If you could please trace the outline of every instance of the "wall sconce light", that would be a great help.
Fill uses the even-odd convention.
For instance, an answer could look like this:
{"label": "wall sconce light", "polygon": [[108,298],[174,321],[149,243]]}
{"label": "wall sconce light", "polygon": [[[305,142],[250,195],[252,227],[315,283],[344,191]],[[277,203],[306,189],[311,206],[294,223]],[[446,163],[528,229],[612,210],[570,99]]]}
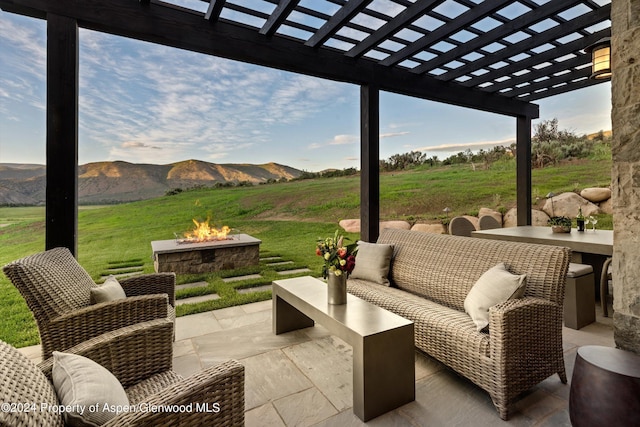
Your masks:
{"label": "wall sconce light", "polygon": [[611,78],[612,73],[611,70],[611,42],[609,37],[606,37],[599,40],[595,43],[585,48],[585,52],[590,53],[592,57],[592,73],[590,77],[592,79],[604,79]]}

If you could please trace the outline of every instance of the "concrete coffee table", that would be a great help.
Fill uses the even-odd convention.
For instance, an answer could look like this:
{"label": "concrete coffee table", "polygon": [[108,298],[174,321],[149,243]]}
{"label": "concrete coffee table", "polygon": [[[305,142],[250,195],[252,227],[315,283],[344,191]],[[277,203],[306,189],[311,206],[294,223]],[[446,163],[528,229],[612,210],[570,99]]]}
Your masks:
{"label": "concrete coffee table", "polygon": [[367,421],[391,410],[415,400],[414,323],[348,293],[346,305],[330,305],[327,301],[327,285],[322,281],[312,277],[300,277],[274,281],[272,290],[273,300],[273,332],[279,334],[312,326],[317,322],[353,347],[353,411],[362,421]]}

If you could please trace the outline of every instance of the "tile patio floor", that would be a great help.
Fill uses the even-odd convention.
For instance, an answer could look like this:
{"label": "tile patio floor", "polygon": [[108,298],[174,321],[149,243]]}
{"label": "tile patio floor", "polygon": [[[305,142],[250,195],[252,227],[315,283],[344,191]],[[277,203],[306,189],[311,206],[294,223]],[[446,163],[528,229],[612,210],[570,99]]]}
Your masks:
{"label": "tile patio floor", "polygon": [[[247,427],[292,426],[336,426],[340,427],[365,425],[352,413],[352,348],[320,326],[313,327],[276,336],[271,333],[272,301],[256,303],[182,317],[176,320],[176,341],[174,345],[174,370],[186,376],[229,358],[238,359],[245,367],[245,389],[246,423]],[[561,383],[557,375],[552,376],[524,395],[515,405],[508,424],[500,419],[487,393],[427,356],[416,352],[416,400],[365,424],[371,426],[569,426],[568,401],[570,386]],[[577,347],[590,344],[614,346],[611,318],[603,318],[598,306],[596,322],[577,331],[563,327],[565,361],[569,380],[572,374]],[[39,346],[21,349],[35,359],[39,354]]]}

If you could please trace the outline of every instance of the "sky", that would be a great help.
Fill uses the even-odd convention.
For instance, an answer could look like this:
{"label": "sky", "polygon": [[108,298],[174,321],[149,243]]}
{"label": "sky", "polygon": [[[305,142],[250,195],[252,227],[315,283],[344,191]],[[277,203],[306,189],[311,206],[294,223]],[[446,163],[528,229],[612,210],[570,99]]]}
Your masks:
{"label": "sky", "polygon": [[[135,163],[167,164],[190,159],[219,163],[262,163],[274,162],[309,171],[360,167],[359,144],[359,86],[325,80],[80,29],[79,100],[79,164],[120,160]],[[0,11],[0,163],[45,163],[46,129],[46,22]],[[515,142],[516,120],[511,117],[477,111],[384,92],[380,94],[380,158],[385,159],[395,154],[418,151],[443,159],[460,151],[486,149]],[[608,82],[588,88],[536,101],[540,108],[540,121],[558,118],[560,128],[582,134],[611,129],[611,88]]]}

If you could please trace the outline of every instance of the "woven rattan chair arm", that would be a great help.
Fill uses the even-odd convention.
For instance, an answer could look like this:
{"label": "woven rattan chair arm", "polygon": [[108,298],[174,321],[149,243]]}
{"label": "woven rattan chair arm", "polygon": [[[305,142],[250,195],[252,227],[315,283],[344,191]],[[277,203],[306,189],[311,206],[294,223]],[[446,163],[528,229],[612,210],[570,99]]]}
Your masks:
{"label": "woven rattan chair arm", "polygon": [[[108,332],[92,338],[66,350],[65,352],[81,355],[97,362],[112,372],[125,387],[135,384],[158,373],[170,370],[172,366],[173,322],[165,318],[140,323]],[[39,364],[39,368],[50,378],[54,359],[50,358]]]}
{"label": "woven rattan chair arm", "polygon": [[532,350],[545,352],[544,347],[554,348],[561,340],[562,308],[550,301],[539,298],[526,297],[512,300],[496,305],[490,309],[490,321],[489,328],[492,357],[498,356],[502,359],[512,362],[519,359],[513,354],[521,354],[523,359],[529,357]]}
{"label": "woven rattan chair arm", "polygon": [[[103,427],[120,426],[192,426],[196,425],[211,426],[244,426],[244,368],[238,361],[230,360],[219,365],[211,367],[169,387],[149,397],[136,407],[140,411],[120,414],[109,422]],[[167,412],[154,412],[150,408],[170,408]]]}
{"label": "woven rattan chair arm", "polygon": [[168,315],[168,297],[164,294],[158,294],[126,298],[105,303],[95,304],[55,318],[48,324],[48,345],[43,347],[43,358],[50,357],[52,350],[62,351],[106,332],[143,322],[156,319],[165,319]]}
{"label": "woven rattan chair arm", "polygon": [[160,293],[169,295],[169,303],[173,306],[175,306],[175,290],[176,278],[175,273],[155,273],[131,277],[126,279],[118,280],[128,296],[135,296],[151,294],[158,294]]}

